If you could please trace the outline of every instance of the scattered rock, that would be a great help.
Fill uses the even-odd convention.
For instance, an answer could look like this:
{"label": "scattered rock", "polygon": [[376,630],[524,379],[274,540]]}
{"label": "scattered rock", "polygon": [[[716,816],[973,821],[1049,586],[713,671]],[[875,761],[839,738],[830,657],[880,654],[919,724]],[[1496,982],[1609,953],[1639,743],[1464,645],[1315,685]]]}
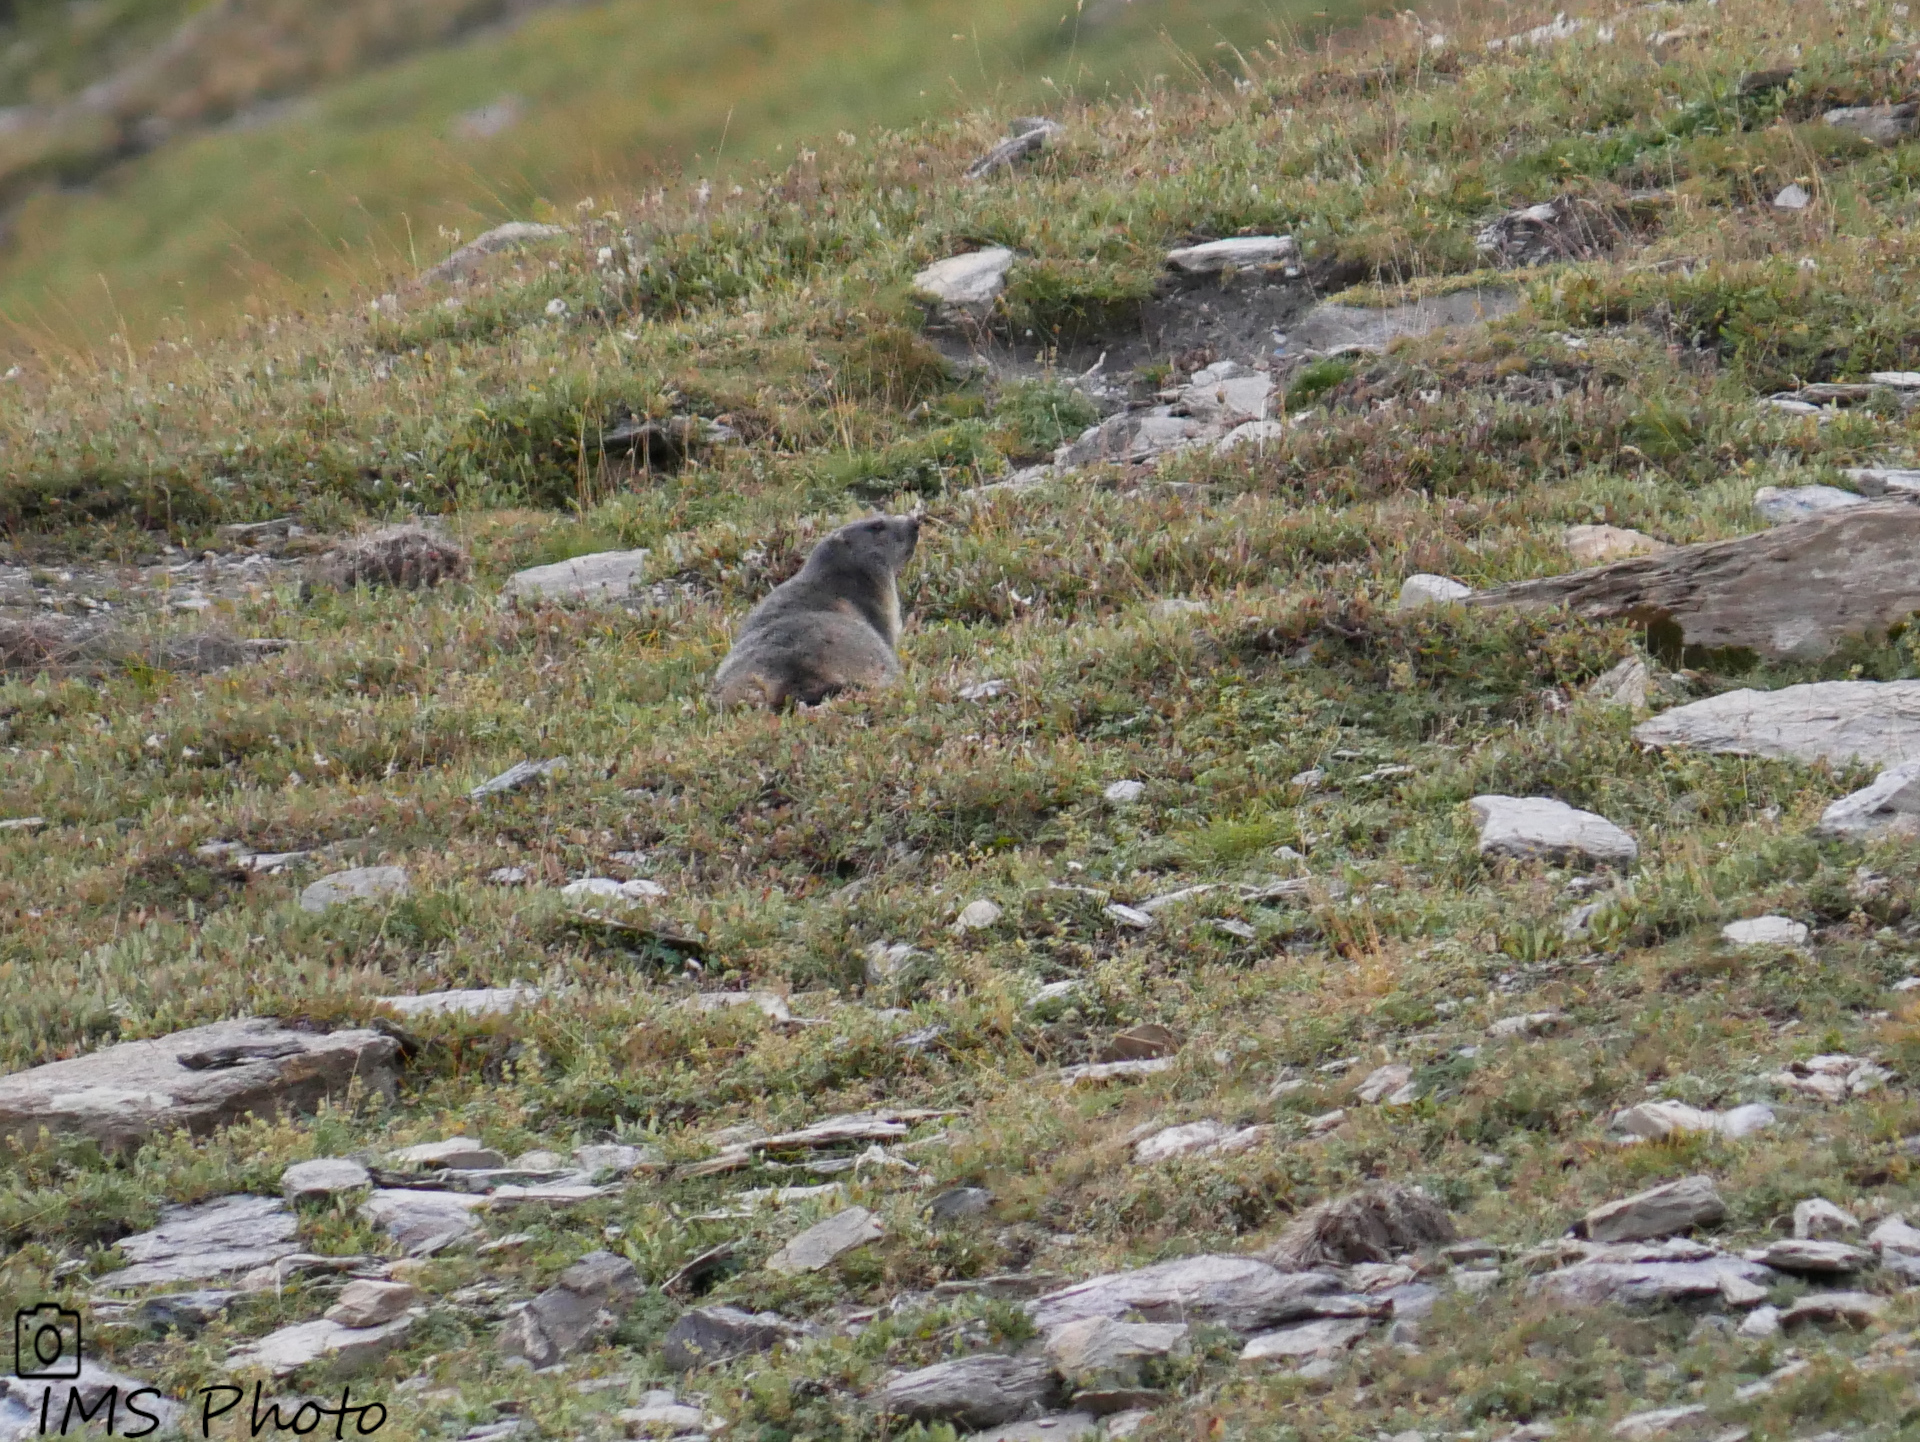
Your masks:
{"label": "scattered rock", "polygon": [[[120,1435],[185,1435],[186,1415],[179,1404],[170,1400],[144,1380],[110,1370],[78,1358],[78,1375],[70,1377],[36,1378],[10,1375],[0,1382],[0,1438],[7,1442],[34,1442],[47,1435],[64,1435],[66,1422],[73,1418],[99,1417],[108,1395],[117,1391],[119,1407],[125,1407],[129,1398],[139,1393],[141,1413],[131,1418],[122,1410]],[[83,1420],[75,1435],[92,1435]],[[149,1415],[158,1419],[150,1428],[144,1419]]]}
{"label": "scattered rock", "polygon": [[1849,131],[1875,145],[1890,146],[1910,136],[1914,132],[1916,115],[1920,113],[1920,107],[1911,102],[1837,108],[1826,111],[1822,118],[1826,124]]}
{"label": "scattered rock", "polygon": [[357,1162],[343,1158],[328,1158],[293,1164],[283,1172],[281,1182],[283,1195],[292,1200],[312,1199],[372,1186],[372,1178],[367,1169]]}
{"label": "scattered rock", "polygon": [[[1102,1417],[1090,1411],[1052,1413],[1030,1420],[1011,1423],[986,1431],[969,1434],[966,1442],[1082,1442],[1100,1435],[1112,1440],[1130,1435],[1138,1427],[1125,1431],[1114,1430],[1117,1417],[1105,1417],[1106,1429],[1102,1434]],[[1143,1419],[1151,1418],[1149,1411],[1136,1414]]]}
{"label": "scattered rock", "polygon": [[1653,692],[1654,680],[1651,669],[1644,658],[1635,656],[1622,661],[1587,686],[1586,694],[1603,703],[1621,706],[1636,711],[1647,708]]}
{"label": "scattered rock", "polygon": [[297,1252],[297,1220],[278,1198],[238,1195],[192,1205],[165,1208],[155,1229],[121,1239],[117,1247],[132,1265],[101,1278],[101,1287],[111,1290],[198,1281],[260,1266]]}
{"label": "scattered rock", "polygon": [[1763,487],[1755,492],[1753,502],[1755,509],[1772,525],[1790,524],[1869,503],[1866,497],[1844,490],[1820,484],[1795,487]]}
{"label": "scattered rock", "polygon": [[[399,1043],[372,1029],[328,1033],[294,1032],[266,1019],[241,1019],[195,1028],[155,1039],[123,1043],[0,1078],[0,1135],[26,1148],[36,1145],[40,1131],[88,1136],[109,1152],[133,1149],[156,1132],[184,1128],[199,1136],[252,1115],[264,1118],[313,1112],[323,1101],[356,1093],[391,1096],[398,1077]],[[233,1064],[204,1064],[228,1056]]]}
{"label": "scattered rock", "polygon": [[1469,805],[1480,828],[1479,852],[1482,856],[1561,862],[1577,859],[1603,864],[1629,867],[1638,857],[1638,845],[1629,834],[1605,818],[1553,799],[1485,795],[1472,798]]}
{"label": "scattered rock", "polygon": [[1298,251],[1292,236],[1246,236],[1214,241],[1170,251],[1165,258],[1169,268],[1190,275],[1212,275],[1231,270],[1241,270],[1291,264],[1298,258]]}
{"label": "scattered rock", "polygon": [[1795,1206],[1793,1217],[1794,1236],[1799,1239],[1816,1240],[1835,1240],[1859,1235],[1861,1223],[1844,1209],[1823,1198],[1813,1198],[1802,1201]]}
{"label": "scattered rock", "polygon": [[[191,1335],[226,1312],[241,1294],[238,1290],[208,1289],[153,1295],[131,1304],[126,1319],[134,1325],[162,1332],[177,1331],[185,1335]],[[4,1427],[0,1427],[0,1439],[7,1436]]]}
{"label": "scattered rock", "polygon": [[700,1408],[680,1402],[670,1391],[653,1390],[646,1393],[640,1406],[621,1410],[615,1415],[627,1438],[664,1438],[704,1436],[712,1422]]}
{"label": "scattered rock", "polygon": [[884,1230],[868,1210],[858,1206],[848,1208],[798,1234],[766,1261],[767,1270],[786,1275],[820,1271],[844,1254],[883,1237]]}
{"label": "scattered rock", "polygon": [[616,1144],[594,1144],[575,1147],[571,1158],[580,1171],[593,1178],[624,1177],[640,1170],[660,1166],[663,1160],[659,1152],[650,1147]]}
{"label": "scattered rock", "polygon": [[1533,610],[1564,605],[1581,617],[1677,625],[1687,645],[1750,650],[1762,655],[1813,660],[1851,636],[1882,634],[1920,608],[1920,575],[1908,562],[1920,542],[1920,507],[1907,499],[1860,503],[1816,518],[1739,539],[1683,547],[1564,576],[1515,583],[1475,596],[1470,603]]}
{"label": "scattered rock", "polygon": [[1167,1027],[1154,1023],[1143,1023],[1115,1034],[1103,1050],[1100,1060],[1108,1062],[1170,1058],[1179,1051],[1179,1038]]}
{"label": "scattered rock", "polygon": [[1564,1012],[1545,1011],[1503,1018],[1492,1023],[1488,1028],[1489,1036],[1502,1039],[1545,1036],[1563,1028],[1570,1020]]}
{"label": "scattered rock", "polygon": [[1387,1101],[1403,1105],[1414,1100],[1411,1090],[1412,1068],[1403,1064],[1388,1064],[1374,1070],[1361,1083],[1355,1094],[1357,1100],[1369,1105]]}
{"label": "scattered rock", "polygon": [[303,911],[319,915],[333,906],[356,901],[405,896],[410,890],[409,878],[402,868],[391,865],[351,869],[330,875],[312,883],[300,894],[299,905]]}
{"label": "scattered rock", "polygon": [[666,889],[658,883],[642,878],[623,880],[605,877],[589,877],[568,883],[560,889],[561,896],[574,902],[605,901],[623,904],[640,903],[659,899],[667,895]]}
{"label": "scattered rock", "polygon": [[555,758],[541,761],[523,760],[468,792],[469,800],[476,801],[518,790],[535,781],[563,773],[568,765],[566,758]]}
{"label": "scattered rock", "polygon": [[1103,798],[1112,805],[1121,806],[1132,805],[1142,799],[1146,790],[1145,783],[1135,780],[1126,779],[1113,782],[1104,789]]}
{"label": "scattered rock", "polygon": [[378,1327],[401,1316],[423,1299],[417,1288],[403,1282],[355,1279],[343,1288],[334,1304],[324,1314],[324,1318],[346,1328]]}
{"label": "scattered rock", "polygon": [[935,1364],[906,1374],[889,1382],[874,1398],[879,1410],[888,1415],[923,1421],[945,1421],[971,1429],[1005,1423],[1049,1404],[1059,1393],[1050,1365],[1043,1358],[1018,1358],[995,1354],[983,1354]]}
{"label": "scattered rock", "polygon": [[1258,1334],[1246,1343],[1240,1355],[1241,1362],[1307,1359],[1332,1355],[1350,1347],[1370,1329],[1370,1321],[1360,1318],[1324,1318]]}
{"label": "scattered rock", "polygon": [[535,987],[516,983],[508,987],[451,990],[410,996],[390,996],[377,999],[379,1005],[409,1018],[447,1016],[475,1017],[504,1015],[541,999],[543,992]]}
{"label": "scattered rock", "polygon": [[644,577],[649,552],[644,549],[595,553],[541,566],[524,569],[507,578],[502,594],[516,598],[603,603],[630,598]]}
{"label": "scattered rock", "polygon": [[1920,1231],[1907,1223],[1903,1215],[1895,1214],[1878,1223],[1868,1237],[1870,1244],[1884,1255],[1889,1252],[1920,1256]]}
{"label": "scattered rock", "polygon": [[1328,1271],[1283,1271],[1251,1257],[1200,1256],[1163,1263],[1139,1270],[1097,1277],[1035,1299],[1027,1310],[1044,1333],[1070,1322],[1096,1317],[1121,1318],[1132,1312],[1156,1321],[1211,1321],[1246,1335],[1284,1321],[1315,1315],[1315,1299],[1341,1291],[1339,1277]]}
{"label": "scattered rock", "polygon": [[1184,1353],[1187,1349],[1188,1327],[1179,1323],[1127,1323],[1100,1316],[1071,1322],[1050,1331],[1044,1347],[1059,1373],[1077,1387],[1129,1385],[1138,1382],[1144,1362]]}
{"label": "scattered rock", "polygon": [[1681,1428],[1707,1420],[1709,1411],[1703,1403],[1651,1410],[1630,1414],[1614,1424],[1610,1433],[1626,1442],[1647,1442]]}
{"label": "scattered rock", "polygon": [[1887,768],[1872,784],[1834,802],[1826,808],[1816,828],[1818,835],[1864,837],[1920,834],[1920,759]]}
{"label": "scattered rock", "polygon": [[476,1170],[505,1168],[507,1160],[502,1153],[468,1137],[456,1137],[438,1142],[421,1144],[400,1149],[390,1154],[390,1160],[398,1166],[431,1170]]}
{"label": "scattered rock", "polygon": [[1761,1305],[1752,1310],[1737,1329],[1738,1335],[1749,1338],[1768,1338],[1778,1335],[1781,1330],[1781,1309],[1768,1305]]}
{"label": "scattered rock", "polygon": [[422,273],[420,282],[429,284],[468,277],[489,256],[536,243],[564,238],[569,232],[558,226],[528,222],[508,222],[490,230],[455,250],[447,259]]}
{"label": "scattered rock", "polygon": [[1565,194],[1552,200],[1505,213],[1484,225],[1475,236],[1476,249],[1502,267],[1524,267],[1595,258],[1608,252],[1630,233],[1621,210],[1583,197]]}
{"label": "scattered rock", "polygon": [[466,552],[446,538],[419,526],[399,526],[383,529],[340,546],[322,557],[310,573],[310,583],[341,590],[386,587],[413,590],[432,588],[448,580],[465,580],[472,570]]}
{"label": "scattered rock", "polygon": [[1670,545],[1636,530],[1596,524],[1571,526],[1566,531],[1564,541],[1569,554],[1576,563],[1583,566],[1593,566],[1638,556],[1658,554],[1673,549]]}
{"label": "scattered rock", "polygon": [[1288,335],[1292,350],[1329,353],[1338,351],[1381,352],[1401,337],[1420,337],[1445,329],[1490,321],[1515,311],[1521,302],[1517,291],[1490,288],[1458,291],[1395,306],[1377,308],[1322,302],[1303,316]]}
{"label": "scattered rock", "polygon": [[1834,1274],[1859,1270],[1870,1258],[1867,1252],[1836,1241],[1796,1238],[1778,1240],[1761,1249],[1747,1254],[1746,1259],[1759,1262],[1780,1271],[1808,1274]]}
{"label": "scattered rock", "polygon": [[[1843,468],[1842,473],[1862,495],[1881,496],[1892,494],[1920,494],[1920,470],[1882,467]],[[1874,373],[1877,381],[1883,376],[1914,373]]]}
{"label": "scattered rock", "polygon": [[1790,1090],[1828,1102],[1840,1102],[1877,1090],[1891,1078],[1891,1073],[1870,1061],[1846,1055],[1824,1055],[1790,1063],[1788,1069],[1769,1079]]}
{"label": "scattered rock", "polygon": [[951,928],[957,935],[987,929],[996,924],[1003,914],[1002,908],[990,899],[981,898],[968,903],[959,914]]}
{"label": "scattered rock", "polygon": [[678,1372],[726,1362],[742,1356],[770,1351],[779,1344],[795,1342],[809,1335],[809,1327],[771,1312],[751,1313],[727,1305],[689,1309],[673,1322],[661,1344],[662,1361]]}
{"label": "scattered rock", "polygon": [[1633,739],[1645,745],[1843,765],[1853,762],[1894,766],[1920,754],[1920,681],[1842,681],[1795,685],[1773,691],[1737,690],[1669,710],[1634,728]]}
{"label": "scattered rock", "polygon": [[1071,1086],[1083,1081],[1094,1082],[1145,1077],[1171,1070],[1174,1064],[1172,1057],[1076,1065],[1062,1068],[1058,1075],[1063,1084]]}
{"label": "scattered rock", "polygon": [[1003,169],[1012,169],[1019,161],[1038,154],[1052,142],[1066,133],[1064,127],[1049,119],[1038,117],[1023,117],[1010,122],[1008,137],[971,164],[965,173],[968,178],[979,178]]}
{"label": "scattered rock", "polygon": [[1396,608],[1404,612],[1453,603],[1474,595],[1473,588],[1449,578],[1428,574],[1414,574],[1403,581]]}
{"label": "scattered rock", "polygon": [[1268,1260],[1289,1271],[1305,1271],[1314,1267],[1383,1263],[1405,1253],[1456,1241],[1457,1234],[1446,1209],[1419,1189],[1383,1183],[1318,1205],[1298,1217],[1265,1255]]}
{"label": "scattered rock", "polygon": [[325,1374],[336,1379],[366,1370],[399,1345],[413,1324],[413,1318],[404,1316],[383,1325],[363,1328],[347,1327],[325,1318],[284,1327],[230,1354],[225,1364],[228,1371],[264,1370],[275,1376],[287,1376],[303,1368],[323,1363]]}
{"label": "scattered rock", "polygon": [[1529,1293],[1549,1295],[1570,1306],[1619,1305],[1633,1307],[1665,1306],[1723,1297],[1730,1285],[1762,1286],[1778,1277],[1761,1265],[1726,1256],[1711,1256],[1695,1261],[1584,1261],[1531,1279]]}
{"label": "scattered rock", "polygon": [[1016,258],[1014,252],[1004,247],[991,247],[936,262],[917,273],[912,280],[916,294],[950,312],[984,319],[1005,289],[1006,278]]}
{"label": "scattered rock", "polygon": [[551,1366],[588,1347],[613,1330],[628,1307],[645,1289],[632,1262],[605,1250],[588,1253],[561,1274],[557,1282],[508,1319],[501,1332],[498,1348],[508,1357],[523,1358],[536,1369]]}
{"label": "scattered rock", "polygon": [[382,1229],[406,1255],[418,1257],[432,1254],[479,1231],[479,1223],[472,1213],[486,1204],[485,1196],[454,1192],[410,1189],[376,1189],[358,1209],[362,1218]]}
{"label": "scattered rock", "polygon": [[1136,1164],[1147,1165],[1184,1156],[1212,1156],[1232,1154],[1248,1150],[1262,1143],[1273,1133],[1271,1126],[1252,1126],[1235,1129],[1213,1120],[1163,1128],[1136,1144],[1133,1155]]}
{"label": "scattered rock", "polygon": [[1597,1243],[1628,1242],[1669,1236],[1724,1219],[1727,1210],[1711,1179],[1697,1174],[1594,1208],[1585,1218],[1587,1235]]}
{"label": "scattered rock", "polygon": [[1732,1139],[1740,1139],[1772,1125],[1776,1119],[1772,1109],[1762,1104],[1747,1104],[1723,1113],[1699,1109],[1678,1102],[1658,1101],[1639,1104],[1616,1114],[1612,1122],[1613,1130],[1636,1140],[1660,1140],[1675,1134],[1716,1133]]}
{"label": "scattered rock", "polygon": [[[1552,21],[1519,34],[1487,41],[1486,48],[1489,53],[1519,52],[1557,43],[1572,38],[1588,28],[1591,22],[1583,18],[1569,18],[1563,12]],[[1604,33],[1605,38],[1611,38],[1612,31],[1609,27]]]}
{"label": "scattered rock", "polygon": [[1826,1292],[1806,1295],[1798,1299],[1781,1312],[1779,1320],[1783,1327],[1790,1328],[1802,1322],[1841,1322],[1857,1329],[1864,1329],[1875,1324],[1884,1312],[1887,1305],[1886,1299],[1861,1292]]}
{"label": "scattered rock", "polygon": [[1805,944],[1810,934],[1809,928],[1803,924],[1780,916],[1765,916],[1730,923],[1722,928],[1720,934],[1724,940],[1737,947],[1798,947]]}
{"label": "scattered rock", "polygon": [[1779,191],[1770,202],[1775,209],[1796,212],[1806,210],[1812,203],[1813,197],[1807,189],[1796,182],[1788,185]]}

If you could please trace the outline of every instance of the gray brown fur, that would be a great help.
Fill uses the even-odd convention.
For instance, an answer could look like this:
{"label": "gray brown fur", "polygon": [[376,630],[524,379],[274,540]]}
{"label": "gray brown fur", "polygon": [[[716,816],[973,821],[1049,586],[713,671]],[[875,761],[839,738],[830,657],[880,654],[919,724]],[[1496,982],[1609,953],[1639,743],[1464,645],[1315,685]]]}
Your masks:
{"label": "gray brown fur", "polygon": [[1316,1206],[1301,1215],[1263,1257],[1282,1269],[1304,1269],[1325,1265],[1351,1265],[1366,1262],[1388,1262],[1402,1253],[1454,1241],[1457,1236],[1447,1211],[1437,1201],[1415,1189],[1385,1183]]}
{"label": "gray brown fur", "polygon": [[714,676],[714,698],[722,706],[815,704],[847,688],[889,684],[901,673],[895,649],[902,627],[896,580],[916,547],[919,518],[878,516],[842,527],[819,542],[800,572],[770,593],[744,620],[734,647]]}
{"label": "gray brown fur", "polygon": [[346,590],[359,586],[428,589],[448,580],[465,580],[471,571],[467,555],[457,544],[422,527],[401,525],[382,530],[346,543],[325,555],[316,566],[308,584]]}

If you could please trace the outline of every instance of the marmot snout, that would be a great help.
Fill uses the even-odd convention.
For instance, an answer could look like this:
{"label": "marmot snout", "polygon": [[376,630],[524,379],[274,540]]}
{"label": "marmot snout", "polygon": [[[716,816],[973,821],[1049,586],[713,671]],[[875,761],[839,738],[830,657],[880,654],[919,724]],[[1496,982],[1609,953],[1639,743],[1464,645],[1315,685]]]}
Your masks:
{"label": "marmot snout", "polygon": [[775,589],[746,618],[734,647],[715,675],[712,692],[720,705],[755,704],[778,707],[795,701],[811,705],[850,687],[887,684],[901,673],[895,649],[902,628],[896,579],[915,549],[920,526],[919,517],[876,516],[838,529],[818,544],[799,573]]}

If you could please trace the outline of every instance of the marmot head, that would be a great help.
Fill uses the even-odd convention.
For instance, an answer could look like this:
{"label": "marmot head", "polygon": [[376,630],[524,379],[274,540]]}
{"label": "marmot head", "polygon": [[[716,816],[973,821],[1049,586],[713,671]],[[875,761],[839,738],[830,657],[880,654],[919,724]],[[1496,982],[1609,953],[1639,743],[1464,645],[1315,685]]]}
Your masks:
{"label": "marmot head", "polygon": [[921,523],[918,516],[875,516],[840,528],[822,540],[809,557],[806,569],[816,572],[857,573],[891,578],[898,575],[914,552]]}

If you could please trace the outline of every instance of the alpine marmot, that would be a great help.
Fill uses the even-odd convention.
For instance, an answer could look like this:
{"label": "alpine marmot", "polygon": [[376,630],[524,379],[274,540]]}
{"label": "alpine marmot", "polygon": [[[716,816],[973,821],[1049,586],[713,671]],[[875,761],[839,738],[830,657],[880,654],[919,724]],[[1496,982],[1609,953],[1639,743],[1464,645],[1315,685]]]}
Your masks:
{"label": "alpine marmot", "polygon": [[842,527],[819,542],[798,574],[776,588],[746,617],[734,646],[714,677],[713,696],[723,706],[747,704],[777,708],[793,702],[815,704],[847,688],[889,683],[901,673],[895,650],[902,626],[896,579],[915,549],[921,521],[914,516],[878,516]]}

